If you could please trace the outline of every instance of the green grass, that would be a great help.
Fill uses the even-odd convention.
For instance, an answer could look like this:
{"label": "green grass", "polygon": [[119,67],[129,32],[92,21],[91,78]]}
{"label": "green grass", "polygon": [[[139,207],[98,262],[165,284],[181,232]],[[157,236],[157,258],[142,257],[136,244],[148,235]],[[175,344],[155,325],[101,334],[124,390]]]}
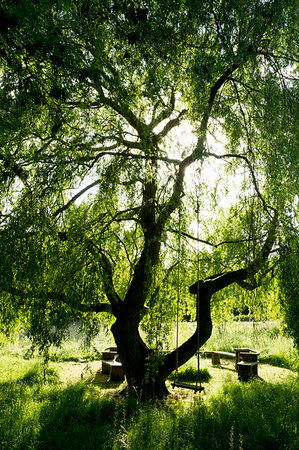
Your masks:
{"label": "green grass", "polygon": [[197,400],[187,409],[177,405],[173,408],[144,408],[139,410],[134,421],[128,428],[126,439],[127,448],[188,449],[198,448],[203,449],[234,448],[255,449],[296,449],[299,442],[296,436],[297,428],[297,412],[294,403],[294,397],[298,395],[298,391],[293,384],[278,386],[265,385],[257,380],[246,385],[232,384],[224,386],[221,392],[207,401]]}
{"label": "green grass", "polygon": [[123,449],[182,449],[220,449],[297,449],[299,443],[297,433],[298,401],[298,385],[288,382],[281,385],[270,385],[257,380],[244,384],[236,382],[225,385],[219,393],[205,400],[198,397],[186,407],[181,402],[161,404],[139,404],[131,399],[99,396],[93,387],[82,383],[65,387],[50,383],[30,385],[21,382],[1,384],[0,405],[0,449]]}
{"label": "green grass", "polygon": [[[93,360],[93,350],[87,350],[79,335],[72,335],[62,350],[50,350],[57,355],[46,368],[37,356],[31,359],[23,358],[29,345],[27,340],[11,343],[0,350],[0,450],[23,449],[140,449],[244,449],[248,450],[281,449],[294,450],[299,447],[298,432],[298,401],[299,387],[295,373],[284,369],[273,369],[269,367],[270,381],[254,380],[248,383],[239,383],[230,361],[218,367],[212,367],[209,358],[203,362],[208,368],[200,368],[201,381],[205,383],[205,393],[188,396],[178,389],[172,390],[172,396],[164,403],[141,404],[125,396],[107,394],[87,378],[79,382],[67,384],[60,379],[58,369],[62,366],[71,366],[65,361],[75,361],[79,358]],[[260,324],[254,329],[252,324],[241,323],[215,328],[206,348],[231,351],[235,346],[246,346],[258,349],[261,353],[260,360],[273,362],[281,367],[298,368],[298,357],[291,340],[282,335],[278,324]],[[198,375],[193,360],[180,369],[180,381],[195,382]],[[111,344],[105,336],[100,336],[94,347],[99,350]],[[181,324],[182,338],[185,331],[190,332],[191,324]],[[274,370],[280,370],[285,374],[283,378],[274,379]]]}

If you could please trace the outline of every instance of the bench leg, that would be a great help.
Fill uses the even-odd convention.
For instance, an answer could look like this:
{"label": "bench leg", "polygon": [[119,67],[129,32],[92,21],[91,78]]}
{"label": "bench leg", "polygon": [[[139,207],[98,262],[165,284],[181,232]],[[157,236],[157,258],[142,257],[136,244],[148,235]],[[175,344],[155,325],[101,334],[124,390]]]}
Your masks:
{"label": "bench leg", "polygon": [[122,366],[111,366],[110,371],[110,375],[109,380],[112,381],[123,381],[124,379],[124,374]]}
{"label": "bench leg", "polygon": [[212,353],[212,364],[215,365],[220,364],[220,355],[216,353]]}
{"label": "bench leg", "polygon": [[247,381],[253,378],[257,377],[258,373],[258,363],[254,364],[248,364],[238,365],[238,377],[240,381]]}

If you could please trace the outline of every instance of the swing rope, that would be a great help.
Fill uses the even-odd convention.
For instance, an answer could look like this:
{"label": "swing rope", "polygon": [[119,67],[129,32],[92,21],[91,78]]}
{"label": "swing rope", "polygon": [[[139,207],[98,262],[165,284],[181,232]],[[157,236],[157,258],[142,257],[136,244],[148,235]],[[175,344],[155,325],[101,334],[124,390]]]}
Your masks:
{"label": "swing rope", "polygon": [[[200,368],[200,358],[199,347],[200,343],[199,316],[199,305],[196,306],[197,336],[197,365],[196,384],[183,383],[178,381],[178,370],[179,360],[178,356],[179,338],[179,311],[181,292],[181,275],[180,271],[181,259],[181,206],[179,207],[178,228],[178,266],[177,277],[178,275],[177,284],[177,294],[176,317],[176,364],[175,379],[171,386],[176,387],[180,387],[193,390],[196,392],[200,392],[204,389],[201,385]],[[196,186],[196,210],[197,232],[197,280],[199,280],[199,212],[199,192]],[[199,284],[197,284],[197,302],[199,299]]]}
{"label": "swing rope", "polygon": [[[197,373],[196,386],[198,386],[198,381],[201,389],[200,365],[200,355],[199,351],[200,345],[200,336],[199,321],[200,319],[199,304],[196,305],[197,311],[197,318],[196,316],[197,324]],[[197,187],[196,188],[196,208],[197,230],[196,234],[197,238],[197,250],[196,248],[197,254],[197,280],[199,280],[200,272],[199,246],[199,193]],[[198,303],[199,301],[199,283],[197,283],[197,295],[196,297]]]}
{"label": "swing rope", "polygon": [[177,280],[177,295],[176,316],[176,363],[175,382],[177,381],[178,377],[178,365],[179,363],[178,358],[179,336],[179,312],[181,288],[180,284],[181,282],[180,268],[181,260],[181,204],[179,207],[178,216],[179,214],[178,221],[178,259]]}

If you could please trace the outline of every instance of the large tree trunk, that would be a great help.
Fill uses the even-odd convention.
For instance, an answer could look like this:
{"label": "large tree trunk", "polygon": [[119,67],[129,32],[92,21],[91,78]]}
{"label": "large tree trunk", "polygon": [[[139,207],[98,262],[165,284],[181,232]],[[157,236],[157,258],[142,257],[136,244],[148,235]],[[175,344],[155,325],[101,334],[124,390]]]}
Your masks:
{"label": "large tree trunk", "polygon": [[157,354],[153,350],[149,349],[141,339],[138,328],[139,321],[137,317],[126,314],[121,315],[112,326],[111,330],[114,336],[115,340],[126,377],[130,394],[136,395],[145,400],[163,397],[169,393],[165,384],[166,380],[170,373],[190,359],[203,344],[207,341],[211,334],[212,329],[212,325],[210,313],[210,302],[211,294],[209,290],[201,289],[197,293],[197,328],[193,334],[183,345],[166,355]]}

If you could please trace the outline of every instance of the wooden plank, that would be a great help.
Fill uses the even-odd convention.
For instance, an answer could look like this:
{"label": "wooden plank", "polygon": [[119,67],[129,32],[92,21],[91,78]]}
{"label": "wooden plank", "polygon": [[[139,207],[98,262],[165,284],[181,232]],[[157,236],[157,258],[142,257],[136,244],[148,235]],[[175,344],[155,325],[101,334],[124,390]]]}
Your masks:
{"label": "wooden plank", "polygon": [[234,357],[235,357],[235,353],[220,351],[200,351],[200,353],[205,354],[218,354],[223,356]]}
{"label": "wooden plank", "polygon": [[181,388],[193,390],[197,392],[200,392],[204,390],[204,388],[200,386],[197,386],[195,385],[182,382],[175,382],[171,383],[172,387],[179,387]]}
{"label": "wooden plank", "polygon": [[238,378],[242,381],[247,381],[252,378],[258,376],[258,362],[251,362],[241,361],[237,363]]}
{"label": "wooden plank", "polygon": [[217,354],[221,356],[235,357],[235,353],[226,352],[222,351],[214,351],[211,353]]}
{"label": "wooden plank", "polygon": [[102,356],[103,360],[113,360],[116,355],[117,357],[117,351],[113,351],[105,350],[103,351],[102,352]]}
{"label": "wooden plank", "polygon": [[257,360],[255,363],[255,361],[249,362],[245,361],[241,361],[236,365],[241,366],[252,367],[257,365],[258,364]]}
{"label": "wooden plank", "polygon": [[258,358],[258,354],[257,353],[241,352],[240,351],[240,355],[241,361],[248,362],[257,362]]}
{"label": "wooden plank", "polygon": [[212,352],[212,363],[213,365],[217,365],[220,364],[220,355],[216,352]]}
{"label": "wooden plank", "polygon": [[113,360],[102,360],[102,373],[108,375],[109,375],[111,381],[120,381],[124,380],[124,374],[121,362],[120,362]]}
{"label": "wooden plank", "polygon": [[124,374],[123,370],[122,365],[121,363],[119,363],[111,365],[110,374],[110,381],[123,381],[124,379]]}

